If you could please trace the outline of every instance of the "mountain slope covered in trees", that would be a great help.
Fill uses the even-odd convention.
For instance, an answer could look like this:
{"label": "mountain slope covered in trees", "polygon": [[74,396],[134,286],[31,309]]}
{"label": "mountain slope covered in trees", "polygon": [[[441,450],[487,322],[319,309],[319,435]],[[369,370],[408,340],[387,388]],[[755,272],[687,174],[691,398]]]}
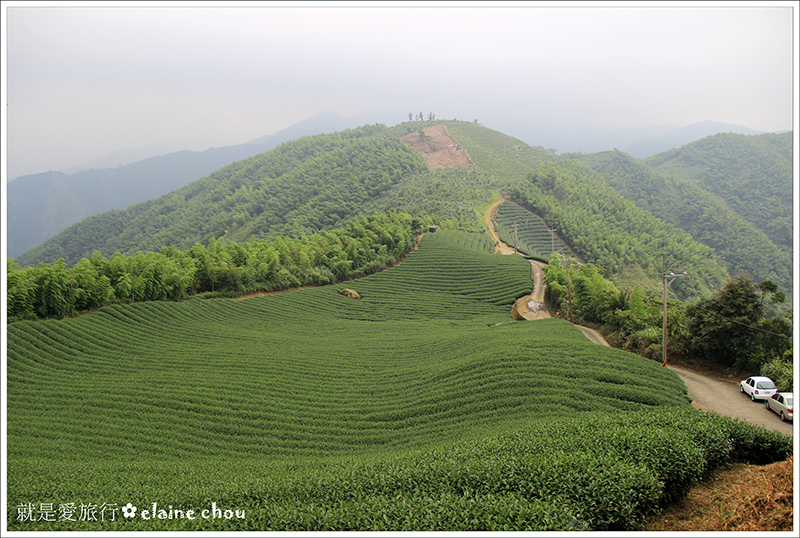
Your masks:
{"label": "mountain slope covered in trees", "polygon": [[736,213],[766,233],[776,245],[786,252],[791,252],[792,245],[793,191],[793,132],[771,133],[752,136],[723,133],[708,137],[682,147],[650,157],[644,162],[661,172],[688,180],[725,201]]}
{"label": "mountain slope covered in trees", "polygon": [[205,244],[213,237],[241,242],[254,235],[260,238],[273,238],[283,235],[301,235],[341,225],[356,215],[360,204],[410,172],[426,170],[424,159],[396,139],[370,137],[377,128],[367,127],[335,134],[301,138],[272,150],[227,166],[208,176],[161,197],[129,207],[95,215],[69,228],[16,260],[24,266],[63,257],[69,265],[97,250],[108,257],[116,251],[131,253],[141,250],[159,250],[163,245],[186,249],[198,242]]}
{"label": "mountain slope covered in trees", "polygon": [[330,113],[320,114],[277,132],[243,144],[223,147],[213,147],[203,151],[179,151],[141,159],[134,162],[114,165],[112,161],[100,159],[73,171],[52,171],[19,177],[8,184],[8,252],[11,257],[17,257],[77,222],[92,215],[114,209],[120,209],[158,197],[206,176],[226,165],[268,151],[281,143],[311,134],[332,132],[354,126],[351,120]]}
{"label": "mountain slope covered in trees", "polygon": [[[689,233],[696,241],[713,248],[725,265],[730,275],[746,274],[758,281],[771,280],[789,293],[793,290],[791,252],[777,245],[764,229],[743,217],[718,195],[704,189],[697,181],[665,173],[621,151],[612,151],[593,154],[571,154],[564,157],[586,162],[613,189],[656,217]],[[791,176],[783,178],[783,186],[791,186]],[[757,184],[752,189],[761,189]]]}
{"label": "mountain slope covered in trees", "polygon": [[[636,285],[655,290],[659,286],[662,263],[667,270],[688,270],[693,276],[674,286],[683,297],[706,296],[721,287],[726,278],[744,270],[755,278],[775,280],[784,290],[791,290],[790,270],[780,237],[787,188],[791,189],[791,175],[785,176],[785,160],[791,161],[790,135],[731,138],[716,134],[724,148],[750,140],[749,157],[718,165],[715,178],[740,190],[739,183],[747,185],[752,196],[760,192],[750,178],[766,170],[775,171],[762,197],[776,207],[770,234],[765,225],[759,228],[721,197],[706,189],[707,176],[691,176],[700,169],[677,165],[699,159],[697,148],[716,147],[708,141],[694,144],[687,157],[674,151],[643,162],[620,152],[557,155],[479,125],[460,121],[434,122],[414,121],[393,126],[373,125],[331,134],[300,138],[245,160],[236,162],[167,195],[121,210],[91,216],[15,260],[22,267],[63,258],[68,267],[98,251],[102,256],[160,250],[163,246],[183,249],[217,240],[242,243],[251,239],[298,238],[343,226],[358,215],[401,210],[443,226],[477,231],[484,229],[481,210],[500,193],[511,194],[515,200],[547,221],[585,260],[602,266],[608,277],[623,285]],[[403,136],[441,123],[478,167],[430,170],[421,152],[400,141]]]}
{"label": "mountain slope covered in trees", "polygon": [[[451,220],[468,229],[483,229],[475,208],[489,200],[492,195],[509,184],[507,174],[495,174],[465,169],[429,171],[423,155],[399,140],[404,135],[432,124],[428,122],[414,122],[390,128],[377,124],[331,134],[300,138],[258,155],[229,165],[200,180],[158,198],[129,207],[95,215],[73,226],[15,260],[22,266],[64,258],[69,266],[97,250],[106,257],[117,251],[127,254],[169,246],[188,248],[197,242],[205,245],[213,237],[233,241],[245,241],[251,237],[270,239],[282,236],[299,236],[342,226],[357,215],[396,210],[432,215],[438,219]],[[522,148],[518,166],[530,172],[540,160],[550,158],[550,154],[485,128],[469,125],[471,129],[485,132],[483,136],[497,137]],[[448,122],[449,128],[459,122]]]}
{"label": "mountain slope covered in trees", "polygon": [[694,241],[690,235],[640,208],[611,189],[597,173],[584,163],[574,160],[564,160],[543,165],[509,192],[510,197],[519,204],[540,216],[587,262],[603,267],[607,276],[625,286],[658,289],[662,269],[678,271],[691,270],[693,277],[678,283],[673,288],[683,296],[705,296],[723,285],[727,274],[719,258],[711,248]]}

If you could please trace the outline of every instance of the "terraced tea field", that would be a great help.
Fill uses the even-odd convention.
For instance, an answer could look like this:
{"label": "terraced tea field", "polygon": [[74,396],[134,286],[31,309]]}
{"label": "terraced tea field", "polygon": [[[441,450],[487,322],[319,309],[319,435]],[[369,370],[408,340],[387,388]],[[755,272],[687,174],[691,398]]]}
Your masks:
{"label": "terraced tea field", "polygon": [[[619,448],[610,433],[621,428],[612,418],[658,409],[679,414],[661,419],[665,428],[684,422],[698,429],[697,438],[684,435],[693,463],[672,463],[695,473],[716,453],[690,447],[719,437],[725,454],[735,449],[736,427],[700,424],[688,405],[685,386],[675,374],[642,357],[592,344],[565,321],[512,322],[509,309],[516,298],[530,292],[530,268],[524,258],[486,254],[484,236],[442,231],[425,236],[419,249],[394,268],[353,282],[240,301],[195,299],[179,303],[155,302],[105,308],[94,314],[69,320],[15,323],[8,327],[8,526],[17,530],[215,530],[480,529],[497,528],[617,528],[630,516],[614,512],[607,522],[561,489],[556,497],[573,508],[547,502],[521,485],[532,465],[544,471],[567,463],[536,433],[550,427],[549,440],[578,446],[577,426],[558,427],[560,421],[599,423],[610,454]],[[631,502],[641,514],[663,495],[666,482],[647,467],[608,466],[587,446],[568,456],[576,466],[618,478],[648,500]],[[219,517],[185,517],[189,509],[212,511],[220,506]],[[164,510],[164,517],[144,517],[154,502]],[[336,293],[347,286],[363,296],[359,301]],[[183,517],[172,517],[166,506],[180,508]],[[765,443],[781,444],[767,435]]]}
{"label": "terraced tea field", "polygon": [[465,148],[474,162],[483,171],[512,182],[524,179],[541,164],[553,159],[553,153],[541,147],[532,147],[515,138],[501,134],[486,128],[467,125],[457,122],[444,122],[450,135]]}
{"label": "terraced tea field", "polygon": [[567,246],[557,235],[554,239],[547,226],[539,217],[515,203],[510,201],[505,201],[498,206],[495,218],[495,228],[501,240],[508,245],[513,247],[515,243],[514,223],[517,223],[516,244],[519,252],[544,260],[548,260],[554,250],[559,253],[566,253],[570,251]]}

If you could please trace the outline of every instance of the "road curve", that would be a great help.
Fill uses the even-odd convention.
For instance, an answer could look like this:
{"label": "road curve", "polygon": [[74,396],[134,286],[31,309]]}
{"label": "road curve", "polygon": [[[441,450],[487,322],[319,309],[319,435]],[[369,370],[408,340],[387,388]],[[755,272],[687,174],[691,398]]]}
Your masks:
{"label": "road curve", "polygon": [[596,344],[605,346],[610,347],[610,346],[605,339],[602,334],[598,331],[584,326],[576,325],[587,337],[591,341]]}
{"label": "road curve", "polygon": [[[752,402],[748,396],[742,394],[736,382],[719,380],[688,369],[667,364],[667,368],[674,372],[683,380],[687,387],[689,396],[693,401],[694,405],[704,410],[714,412],[721,415],[737,418],[758,426],[780,432],[793,438],[793,422],[782,422],[777,414],[768,410],[763,402]],[[577,326],[591,341],[600,345],[609,346],[602,334],[595,330],[587,327]]]}
{"label": "road curve", "polygon": [[734,417],[762,427],[777,431],[791,437],[793,433],[793,422],[782,422],[777,414],[766,409],[766,405],[761,401],[752,402],[749,397],[741,392],[738,383],[716,379],[688,369],[667,364],[667,368],[678,374],[687,386],[689,395],[697,406],[703,409],[715,412],[721,415]]}

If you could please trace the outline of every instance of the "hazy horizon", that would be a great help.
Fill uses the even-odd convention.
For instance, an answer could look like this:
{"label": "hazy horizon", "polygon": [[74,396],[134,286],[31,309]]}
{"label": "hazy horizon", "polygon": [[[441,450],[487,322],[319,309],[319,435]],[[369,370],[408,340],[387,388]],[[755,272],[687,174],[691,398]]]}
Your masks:
{"label": "hazy horizon", "polygon": [[392,125],[407,120],[408,113],[435,113],[438,119],[465,119],[503,130],[509,125],[571,133],[591,130],[612,131],[651,125],[687,126],[702,121],[717,121],[769,132],[794,129],[794,43],[792,2],[740,4],[630,3],[622,6],[524,3],[392,3],[275,5],[271,3],[226,4],[90,3],[58,5],[11,1],[4,4],[6,118],[6,180],[25,174],[70,168],[122,149],[154,145],[193,150],[239,144],[268,135],[325,111]]}

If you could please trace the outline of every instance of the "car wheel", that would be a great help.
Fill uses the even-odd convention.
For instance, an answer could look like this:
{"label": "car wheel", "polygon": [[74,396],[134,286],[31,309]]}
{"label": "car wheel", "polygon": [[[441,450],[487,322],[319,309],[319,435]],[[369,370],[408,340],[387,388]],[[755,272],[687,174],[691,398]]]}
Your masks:
{"label": "car wheel", "polygon": [[768,411],[771,411],[769,400],[768,398],[766,401],[765,399],[765,406]]}
{"label": "car wheel", "polygon": [[745,392],[743,387],[740,383],[740,392],[743,393]]}
{"label": "car wheel", "polygon": [[783,422],[787,421],[786,420],[785,416],[783,411],[780,412],[780,417]]}
{"label": "car wheel", "polygon": [[752,402],[753,400],[753,403],[756,399],[754,393],[751,393],[750,396]]}

